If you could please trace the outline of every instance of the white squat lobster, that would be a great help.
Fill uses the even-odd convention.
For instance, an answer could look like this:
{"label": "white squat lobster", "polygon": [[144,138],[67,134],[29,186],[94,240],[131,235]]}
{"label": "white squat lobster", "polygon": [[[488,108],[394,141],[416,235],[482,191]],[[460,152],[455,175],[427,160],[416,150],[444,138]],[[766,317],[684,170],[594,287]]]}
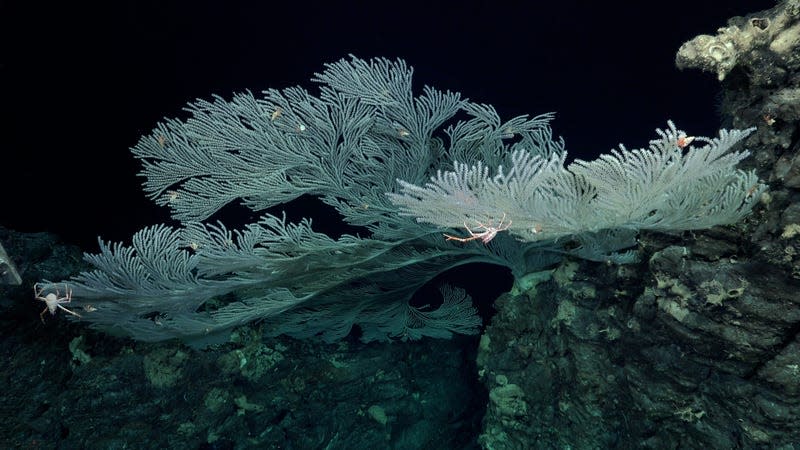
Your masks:
{"label": "white squat lobster", "polygon": [[504,213],[502,218],[497,226],[486,225],[477,221],[477,227],[471,228],[464,221],[464,228],[466,229],[470,236],[466,237],[461,237],[445,234],[446,240],[454,240],[460,242],[467,242],[475,240],[479,240],[486,244],[487,244],[496,236],[498,232],[507,230],[513,222],[510,220],[505,224],[506,214]]}
{"label": "white squat lobster", "polygon": [[81,318],[83,317],[61,305],[71,303],[72,291],[65,283],[64,287],[66,296],[60,297],[58,288],[56,288],[55,293],[49,293],[46,295],[42,296],[45,288],[38,289],[38,282],[33,285],[35,299],[45,302],[46,306],[40,314],[40,318],[43,324],[44,322],[44,315],[48,310],[51,315],[55,315],[58,308],[74,316]]}

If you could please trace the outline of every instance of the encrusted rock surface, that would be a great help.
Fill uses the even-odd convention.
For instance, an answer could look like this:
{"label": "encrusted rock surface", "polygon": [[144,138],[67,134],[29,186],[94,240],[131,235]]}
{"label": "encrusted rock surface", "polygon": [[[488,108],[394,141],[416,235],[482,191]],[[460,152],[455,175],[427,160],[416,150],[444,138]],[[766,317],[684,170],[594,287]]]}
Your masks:
{"label": "encrusted rock surface", "polygon": [[701,35],[680,47],[676,60],[679,67],[694,67],[715,73],[723,85],[722,109],[734,128],[758,127],[745,143],[753,154],[745,163],[771,185],[752,215],[734,226],[674,235],[645,234],[640,238],[639,266],[617,266],[568,261],[541,276],[533,288],[514,291],[497,301],[498,315],[482,337],[478,358],[480,376],[490,393],[481,444],[490,449],[545,448],[792,448],[800,439],[800,150],[800,1],[789,0],[767,11],[733,19],[715,35]]}

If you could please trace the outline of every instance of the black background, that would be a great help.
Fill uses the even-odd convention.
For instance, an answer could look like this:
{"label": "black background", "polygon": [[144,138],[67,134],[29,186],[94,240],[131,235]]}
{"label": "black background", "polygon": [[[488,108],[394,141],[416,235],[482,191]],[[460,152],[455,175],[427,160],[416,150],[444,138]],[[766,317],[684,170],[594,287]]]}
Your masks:
{"label": "black background", "polygon": [[184,103],[215,94],[229,97],[232,92],[303,85],[313,89],[308,80],[323,64],[346,56],[404,58],[414,67],[417,87],[427,84],[456,91],[473,100],[495,105],[503,117],[556,111],[555,133],[564,137],[571,156],[592,157],[622,142],[630,148],[644,146],[670,118],[692,135],[715,135],[721,123],[717,110],[719,86],[714,74],[678,71],[673,58],[680,44],[700,33],[714,33],[730,16],[747,14],[774,6],[774,1],[734,0],[580,2],[575,0],[511,2],[484,1],[415,3],[394,1],[350,2],[187,2],[114,0],[97,6],[78,2],[1,2],[0,9],[2,32],[0,146],[1,225],[22,231],[52,231],[90,251],[96,250],[96,237],[124,242],[140,227],[168,220],[167,212],[151,204],[140,191],[139,166],[127,151],[163,117],[181,116]]}

